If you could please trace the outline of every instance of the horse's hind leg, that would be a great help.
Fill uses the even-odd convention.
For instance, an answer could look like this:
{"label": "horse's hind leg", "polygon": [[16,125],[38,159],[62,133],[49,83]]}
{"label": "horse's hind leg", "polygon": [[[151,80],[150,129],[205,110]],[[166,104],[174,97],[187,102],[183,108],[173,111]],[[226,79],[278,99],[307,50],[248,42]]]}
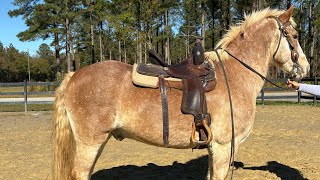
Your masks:
{"label": "horse's hind leg", "polygon": [[104,141],[93,144],[87,145],[89,144],[80,141],[76,141],[76,149],[74,163],[72,171],[72,179],[77,179],[86,180],[90,179],[94,166],[102,151],[104,147],[107,142],[111,137],[111,132]]}

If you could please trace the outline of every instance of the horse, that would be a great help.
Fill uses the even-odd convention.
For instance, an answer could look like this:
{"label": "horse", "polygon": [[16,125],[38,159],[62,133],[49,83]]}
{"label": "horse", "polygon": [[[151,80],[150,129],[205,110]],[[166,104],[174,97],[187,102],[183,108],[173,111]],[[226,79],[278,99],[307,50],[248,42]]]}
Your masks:
{"label": "horse", "polygon": [[[53,138],[54,155],[53,164],[53,179],[90,179],[95,164],[103,149],[110,138],[114,137],[118,140],[128,138],[159,147],[164,147],[162,132],[163,126],[162,121],[161,96],[158,89],[142,88],[132,84],[132,65],[126,64],[116,61],[104,61],[83,68],[75,72],[68,73],[56,91],[55,100],[55,108]],[[296,78],[306,77],[310,66],[298,42],[297,35],[292,18],[293,6],[286,11],[267,8],[263,10],[254,12],[246,17],[242,23],[232,27],[219,42],[217,51],[206,52],[205,56],[210,62],[214,63],[218,82],[214,90],[206,93],[207,106],[212,118],[211,122],[212,140],[208,145],[208,172],[207,179],[214,180],[225,179],[228,174],[232,136],[231,129],[231,114],[228,95],[225,80],[228,80],[233,106],[235,151],[239,150],[239,144],[248,137],[252,129],[255,117],[256,99],[265,81],[250,71],[228,54],[226,51],[244,62],[261,74],[266,76],[270,65],[275,65],[290,74],[295,74]],[[192,115],[183,115],[180,110],[182,91],[173,89],[168,92],[169,120],[169,143],[167,147],[179,149],[193,148],[194,144],[190,141],[193,119]],[[226,79],[224,78],[222,68],[217,57],[217,52],[226,72]]]}

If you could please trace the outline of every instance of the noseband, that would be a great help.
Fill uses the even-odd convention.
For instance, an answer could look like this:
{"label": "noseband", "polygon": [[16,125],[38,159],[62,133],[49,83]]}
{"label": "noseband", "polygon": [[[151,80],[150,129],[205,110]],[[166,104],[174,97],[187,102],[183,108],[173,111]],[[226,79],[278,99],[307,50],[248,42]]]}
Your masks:
{"label": "noseband", "polygon": [[279,49],[282,38],[282,34],[285,37],[289,45],[291,52],[291,59],[293,63],[293,68],[290,74],[295,77],[297,74],[300,68],[299,64],[298,63],[299,54],[296,48],[297,47],[297,43],[293,40],[295,40],[295,37],[294,37],[289,33],[287,28],[292,25],[291,24],[290,21],[287,22],[283,24],[282,23],[279,19],[277,16],[275,19],[279,27],[280,33],[279,41],[276,49],[273,55],[273,59],[275,59],[275,55],[276,55]]}

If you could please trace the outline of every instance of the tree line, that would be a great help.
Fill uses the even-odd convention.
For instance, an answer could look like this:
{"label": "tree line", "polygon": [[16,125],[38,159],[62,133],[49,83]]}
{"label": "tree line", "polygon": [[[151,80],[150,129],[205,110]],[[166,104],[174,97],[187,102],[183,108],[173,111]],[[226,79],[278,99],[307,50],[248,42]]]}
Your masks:
{"label": "tree line", "polygon": [[41,44],[35,55],[30,56],[29,52],[21,52],[17,49],[11,44],[7,47],[4,47],[2,42],[0,40],[0,82],[22,82],[25,78],[33,81],[55,81],[56,79],[55,75],[56,69],[56,65],[54,62],[54,56],[52,51],[47,44]]}
{"label": "tree line", "polygon": [[[64,72],[72,71],[94,63],[113,59],[131,64],[135,62],[144,63],[148,61],[147,50],[152,49],[163,55],[164,60],[170,64],[179,62],[190,55],[191,49],[197,38],[201,38],[206,51],[213,50],[216,44],[230,27],[243,19],[245,14],[268,7],[282,9],[287,9],[292,3],[295,7],[294,18],[297,24],[296,28],[299,33],[300,44],[311,64],[310,76],[319,76],[319,55],[320,43],[319,39],[320,25],[320,5],[319,0],[286,0],[282,1],[274,0],[125,0],[83,0],[79,1],[71,0],[14,0],[12,4],[17,7],[7,13],[12,17],[21,16],[28,28],[17,35],[21,41],[31,41],[39,39],[53,40],[50,45],[53,49],[52,56],[48,59],[51,75],[45,78],[60,79]],[[284,75],[278,70],[273,68],[269,76],[276,78]],[[4,62],[0,61],[1,69]]]}

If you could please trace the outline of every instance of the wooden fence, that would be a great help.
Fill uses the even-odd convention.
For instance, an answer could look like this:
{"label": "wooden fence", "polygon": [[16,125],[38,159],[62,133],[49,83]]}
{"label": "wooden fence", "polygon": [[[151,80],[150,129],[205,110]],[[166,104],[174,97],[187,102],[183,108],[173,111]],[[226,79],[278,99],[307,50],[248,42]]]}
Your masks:
{"label": "wooden fence", "polygon": [[23,96],[23,100],[14,101],[0,102],[0,104],[24,104],[25,110],[26,112],[27,110],[27,105],[30,104],[51,104],[54,102],[52,101],[42,101],[44,100],[38,101],[28,101],[28,95],[48,95],[52,96],[54,93],[54,91],[46,90],[48,91],[38,92],[28,92],[28,86],[57,86],[61,83],[59,82],[27,82],[27,80],[24,80],[24,82],[6,83],[0,83],[0,87],[19,87],[23,86],[23,92],[0,92],[0,95],[5,95],[14,96],[18,95],[19,96]]}
{"label": "wooden fence", "polygon": [[[268,87],[264,86],[261,91],[261,96],[259,97],[261,100],[263,105],[265,99],[279,99],[277,100],[285,99],[283,100],[290,99],[297,99],[297,103],[298,101],[300,103],[302,99],[308,99],[313,100],[313,104],[315,105],[317,100],[320,100],[320,96],[311,95],[304,93],[298,91],[296,96],[288,95],[289,96],[284,95],[278,96],[265,96],[265,92],[274,92],[284,91],[284,90],[277,87]],[[310,84],[319,85],[318,82],[319,84],[320,77],[315,77],[313,78],[305,78],[300,80],[299,82],[302,83],[306,83]],[[287,82],[287,79],[273,79],[272,82],[284,84]]]}

